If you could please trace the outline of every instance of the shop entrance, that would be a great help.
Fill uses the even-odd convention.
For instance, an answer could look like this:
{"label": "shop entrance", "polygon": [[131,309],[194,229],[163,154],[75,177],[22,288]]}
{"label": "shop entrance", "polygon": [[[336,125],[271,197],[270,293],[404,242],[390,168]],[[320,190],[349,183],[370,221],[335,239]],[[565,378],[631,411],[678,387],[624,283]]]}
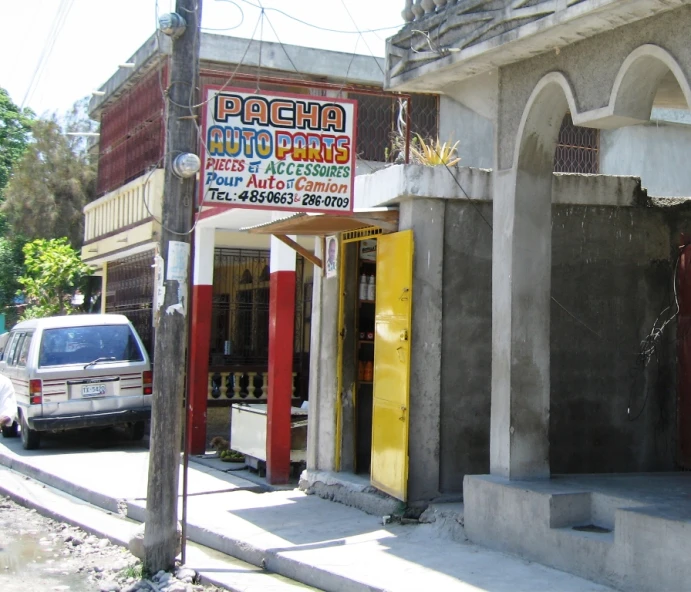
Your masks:
{"label": "shop entrance", "polygon": [[339,391],[342,395],[339,410],[340,469],[366,475],[375,487],[401,500],[405,500],[407,491],[410,361],[410,332],[411,324],[413,231],[382,234],[373,236],[366,233],[344,233],[342,238],[341,283],[339,374]]}

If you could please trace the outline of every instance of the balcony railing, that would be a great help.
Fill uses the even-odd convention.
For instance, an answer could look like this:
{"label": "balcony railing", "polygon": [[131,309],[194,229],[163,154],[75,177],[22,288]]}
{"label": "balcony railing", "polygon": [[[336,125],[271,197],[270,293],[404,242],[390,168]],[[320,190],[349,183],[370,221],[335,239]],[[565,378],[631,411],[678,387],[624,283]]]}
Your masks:
{"label": "balcony railing", "polygon": [[85,220],[84,235],[85,244],[96,240],[131,228],[154,217],[160,219],[163,192],[164,174],[164,169],[157,169],[151,173],[147,173],[98,199],[84,207]]}
{"label": "balcony railing", "polygon": [[441,9],[448,4],[454,3],[454,0],[405,0],[405,7],[402,14],[403,19],[408,23],[421,18],[426,15],[433,13]]}
{"label": "balcony railing", "polygon": [[[268,371],[252,371],[248,370],[226,371],[209,371],[207,386],[208,390],[207,395],[208,400],[223,402],[266,403],[268,399]],[[296,397],[296,387],[297,373],[293,372],[292,398]]]}

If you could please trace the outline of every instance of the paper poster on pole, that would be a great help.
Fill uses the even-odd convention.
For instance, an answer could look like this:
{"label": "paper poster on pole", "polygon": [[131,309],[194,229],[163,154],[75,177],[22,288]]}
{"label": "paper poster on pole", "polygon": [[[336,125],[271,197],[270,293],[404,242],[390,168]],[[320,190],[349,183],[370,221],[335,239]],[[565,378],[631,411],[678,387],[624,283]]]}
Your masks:
{"label": "paper poster on pole", "polygon": [[357,102],[352,100],[209,86],[203,88],[202,126],[203,134],[199,204],[205,206],[345,214],[352,213],[355,172]]}
{"label": "paper poster on pole", "polygon": [[324,256],[324,263],[327,278],[337,277],[339,252],[338,245],[338,238],[335,236],[328,236],[325,241],[326,249]]}

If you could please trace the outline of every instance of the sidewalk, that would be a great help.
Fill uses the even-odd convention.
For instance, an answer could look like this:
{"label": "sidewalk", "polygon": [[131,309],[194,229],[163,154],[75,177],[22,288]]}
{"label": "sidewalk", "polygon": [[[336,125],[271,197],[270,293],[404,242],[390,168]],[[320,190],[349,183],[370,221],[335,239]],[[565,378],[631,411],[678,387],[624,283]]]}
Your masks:
{"label": "sidewalk", "polygon": [[[424,590],[440,590],[452,592],[607,592],[611,589],[562,572],[470,544],[451,541],[434,525],[383,525],[380,519],[351,508],[294,490],[262,493],[258,486],[234,474],[229,474],[191,462],[189,474],[191,495],[188,499],[188,535],[191,540],[310,586],[331,592],[408,592]],[[139,446],[128,449],[89,451],[72,450],[63,446],[30,453],[22,450],[18,440],[4,440],[0,445],[0,463],[108,510],[124,512],[130,518],[141,521],[144,516],[148,453]]]}

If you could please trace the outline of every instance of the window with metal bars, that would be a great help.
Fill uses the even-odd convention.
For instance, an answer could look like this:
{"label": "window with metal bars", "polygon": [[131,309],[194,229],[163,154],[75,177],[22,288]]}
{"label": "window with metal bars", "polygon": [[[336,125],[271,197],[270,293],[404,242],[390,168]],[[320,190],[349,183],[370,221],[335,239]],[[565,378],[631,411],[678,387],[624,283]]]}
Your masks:
{"label": "window with metal bars", "polygon": [[554,172],[590,174],[599,174],[599,130],[577,126],[573,124],[571,114],[567,113],[562,121],[554,159]]}
{"label": "window with metal bars", "polygon": [[153,356],[153,337],[152,316],[154,281],[154,271],[152,267],[155,253],[151,250],[146,252],[128,257],[109,263],[107,269],[106,294],[106,313],[124,314],[133,325],[143,342],[150,356]]}
{"label": "window with metal bars", "polygon": [[[393,161],[396,155],[396,148],[393,137],[399,128],[398,121],[402,117],[401,128],[405,130],[405,100],[400,101],[398,96],[391,94],[374,95],[349,92],[348,97],[358,101],[357,129],[357,155],[359,159],[381,162]],[[412,95],[408,107],[411,113],[410,124],[412,134],[420,134],[425,140],[438,137],[438,97],[434,95]]]}
{"label": "window with metal bars", "polygon": [[[270,282],[269,251],[249,249],[216,248],[214,256],[214,274],[210,358],[211,366],[233,366],[237,365],[264,368],[268,362],[268,343]],[[298,255],[296,263],[295,338],[294,349],[297,365],[301,365],[300,359],[306,348],[304,331],[309,329],[309,319],[305,319],[304,259]]]}

